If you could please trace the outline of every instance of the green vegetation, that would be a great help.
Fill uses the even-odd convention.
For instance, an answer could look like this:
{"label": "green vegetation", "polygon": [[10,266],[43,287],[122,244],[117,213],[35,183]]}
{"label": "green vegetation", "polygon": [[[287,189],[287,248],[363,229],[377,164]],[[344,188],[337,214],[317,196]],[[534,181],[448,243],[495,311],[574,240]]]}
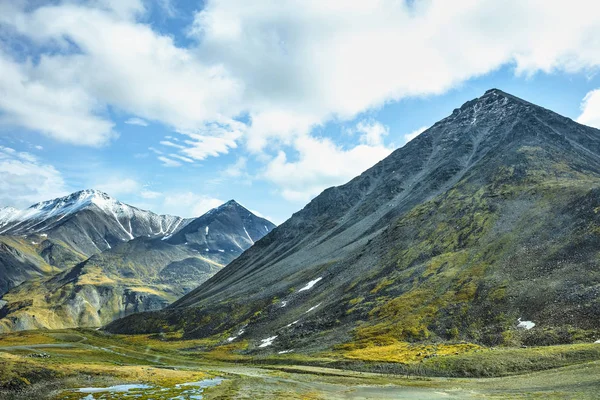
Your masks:
{"label": "green vegetation", "polygon": [[[266,356],[243,356],[246,342],[224,345],[218,339],[182,340],[180,334],[120,336],[81,330],[22,332],[0,336],[0,398],[28,399],[35,393],[36,398],[65,399],[80,399],[84,397],[73,389],[83,387],[102,387],[126,383],[144,383],[160,389],[160,396],[151,395],[139,389],[140,399],[167,399],[180,395],[185,388],[177,384],[219,376],[225,378],[222,384],[205,390],[202,395],[207,399],[252,398],[328,399],[347,398],[352,394],[358,397],[395,398],[401,393],[410,398],[494,398],[528,398],[532,396],[543,396],[547,398],[592,398],[600,389],[600,345],[590,344],[511,349],[507,348],[491,349],[464,343],[429,345],[394,343],[376,348],[340,349],[327,353],[313,355],[301,353]],[[469,377],[511,377],[488,379],[442,379],[430,377],[435,375]],[[384,376],[380,372],[393,373]]]}

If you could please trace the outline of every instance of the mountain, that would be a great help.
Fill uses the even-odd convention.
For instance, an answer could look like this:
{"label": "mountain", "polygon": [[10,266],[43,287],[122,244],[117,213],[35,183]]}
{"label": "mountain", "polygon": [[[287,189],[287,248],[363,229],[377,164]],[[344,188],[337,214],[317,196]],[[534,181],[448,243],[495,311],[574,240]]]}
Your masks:
{"label": "mountain", "polygon": [[264,218],[256,216],[235,201],[231,200],[226,203],[210,211],[186,225],[173,235],[169,235],[165,240],[172,244],[183,244],[188,243],[198,245],[207,251],[236,252],[246,249],[272,230],[276,226]]}
{"label": "mountain", "polygon": [[35,278],[47,276],[58,271],[67,269],[95,254],[137,237],[164,237],[183,227],[191,220],[168,215],[159,215],[127,205],[97,190],[82,190],[63,197],[35,204],[24,210],[7,207],[0,209],[0,296],[22,282]]}
{"label": "mountain", "polygon": [[100,191],[94,190],[82,190],[63,197],[35,204],[25,210],[20,211],[10,208],[0,209],[0,235],[21,235],[42,234],[52,239],[61,240],[79,252],[90,255],[110,248],[118,243],[142,236],[161,236],[170,235],[190,221],[179,217],[167,215],[160,215],[125,204]]}
{"label": "mountain", "polygon": [[590,340],[600,333],[600,132],[494,88],[470,101],[346,185],[329,188],[201,286],[162,311],[135,314],[107,325],[108,332],[147,333],[167,330],[182,331],[184,338],[214,337],[223,340],[227,338],[249,352],[314,351],[332,350],[369,354],[374,347],[401,342],[467,341],[485,344],[543,344]]}
{"label": "mountain", "polygon": [[[11,290],[2,297],[4,305],[0,310],[0,332],[5,331],[46,328],[56,329],[81,326],[96,327],[133,312],[158,309],[162,308],[205,281],[264,235],[275,227],[272,223],[253,214],[232,200],[198,218],[188,221],[180,220],[182,227],[180,231],[169,230],[166,226],[150,235],[141,235],[135,239],[119,242],[107,249],[47,279],[28,281]],[[142,227],[153,228],[156,214],[141,214],[139,210],[114,201],[108,206],[100,209],[114,211],[120,222],[131,222],[133,235],[144,231]],[[107,227],[106,220],[100,220],[101,226]],[[144,219],[147,224],[141,224],[141,216],[149,217]],[[134,215],[125,220],[123,215]],[[75,235],[73,241],[79,240]]]}

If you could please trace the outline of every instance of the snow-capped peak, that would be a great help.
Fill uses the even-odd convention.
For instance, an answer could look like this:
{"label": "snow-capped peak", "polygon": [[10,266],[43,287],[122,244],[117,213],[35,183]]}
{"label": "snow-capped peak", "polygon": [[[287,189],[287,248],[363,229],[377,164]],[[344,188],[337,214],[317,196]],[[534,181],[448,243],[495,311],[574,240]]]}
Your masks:
{"label": "snow-capped peak", "polygon": [[21,212],[21,211],[13,207],[0,207],[0,227],[13,220],[14,217]]}
{"label": "snow-capped peak", "polygon": [[[34,204],[25,210],[13,212],[7,210],[5,219],[0,212],[0,233],[15,234],[25,234],[38,233],[50,229],[70,216],[87,209],[99,211],[106,215],[105,220],[111,222],[125,239],[132,239],[142,234],[146,236],[150,235],[159,236],[173,234],[177,228],[185,225],[183,218],[172,216],[160,216],[149,211],[142,210],[118,201],[102,191],[91,189],[78,191],[66,196]],[[135,219],[135,223],[133,228],[132,223]]]}

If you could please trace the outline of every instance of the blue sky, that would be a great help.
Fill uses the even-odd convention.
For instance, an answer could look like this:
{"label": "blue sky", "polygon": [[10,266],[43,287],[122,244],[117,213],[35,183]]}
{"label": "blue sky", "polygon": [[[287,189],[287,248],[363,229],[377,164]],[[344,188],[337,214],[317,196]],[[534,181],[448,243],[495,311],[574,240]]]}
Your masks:
{"label": "blue sky", "polygon": [[586,124],[600,127],[600,15],[591,1],[572,1],[567,11],[557,2],[507,1],[501,11],[493,1],[379,1],[367,2],[271,1],[212,0],[207,2],[156,0],[25,1],[0,2],[0,205],[21,207],[87,187],[101,189],[125,202],[161,213],[194,217],[231,198],[279,224],[325,188],[349,180],[464,103],[494,86]]}

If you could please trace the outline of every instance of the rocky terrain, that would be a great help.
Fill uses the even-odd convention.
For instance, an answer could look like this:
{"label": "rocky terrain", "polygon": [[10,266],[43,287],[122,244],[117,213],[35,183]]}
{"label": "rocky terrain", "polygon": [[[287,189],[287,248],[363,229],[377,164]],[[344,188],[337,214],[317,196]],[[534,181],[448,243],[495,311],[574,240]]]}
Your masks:
{"label": "rocky terrain", "polygon": [[[0,267],[8,272],[5,286],[8,291],[0,299],[0,331],[6,331],[42,328],[97,327],[130,313],[163,308],[205,281],[275,227],[271,222],[256,216],[234,201],[230,201],[198,218],[186,220],[178,217],[161,216],[123,204],[98,191],[82,191],[64,198],[42,203],[31,208],[47,210],[43,217],[36,213],[35,223],[24,218],[12,219],[6,232],[25,236],[0,236]],[[40,220],[48,229],[36,230]],[[91,256],[78,250],[82,247],[92,252]],[[34,214],[21,212],[20,216]],[[106,248],[100,251],[103,242]],[[61,213],[54,211],[62,207]]]}
{"label": "rocky terrain", "polygon": [[67,269],[95,254],[137,237],[162,237],[172,234],[192,220],[168,215],[160,215],[125,204],[98,190],[82,190],[63,197],[35,204],[23,211],[10,207],[0,208],[0,296],[24,281],[52,275],[59,271]]}
{"label": "rocky terrain", "polygon": [[499,90],[494,89],[460,107],[400,149],[345,185],[329,188],[205,283],[162,311],[134,314],[107,325],[110,332],[126,333],[181,332],[184,338],[212,338],[236,345],[246,353],[313,352],[334,349],[364,359],[380,359],[407,342],[469,342],[487,345],[531,345],[594,341],[600,333],[600,213],[600,132]]}

